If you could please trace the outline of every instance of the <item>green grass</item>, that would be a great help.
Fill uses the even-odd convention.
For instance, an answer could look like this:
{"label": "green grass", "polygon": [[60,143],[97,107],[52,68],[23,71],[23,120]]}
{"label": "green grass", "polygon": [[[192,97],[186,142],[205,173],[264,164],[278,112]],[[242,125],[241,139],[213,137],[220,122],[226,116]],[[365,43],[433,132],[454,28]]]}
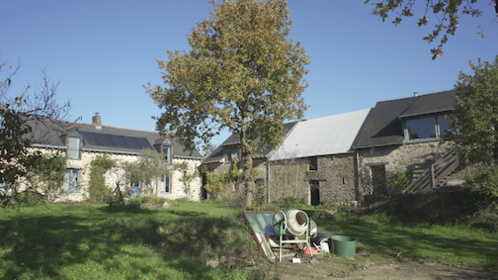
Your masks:
{"label": "green grass", "polygon": [[[134,206],[125,207],[100,205],[42,205],[22,208],[20,213],[0,208],[0,279],[249,279],[269,279],[264,269],[247,269],[241,265],[246,260],[258,260],[258,250],[244,222],[240,209],[228,208],[223,201],[205,203],[178,202],[168,209],[158,209]],[[318,225],[320,230],[357,237],[357,258],[350,260],[329,256],[322,260],[348,270],[354,270],[375,263],[397,260],[419,260],[446,264],[498,268],[498,236],[466,225],[432,225],[422,222],[404,222],[392,219],[382,214],[360,215],[350,212],[339,212],[333,215],[327,214],[324,209],[310,208],[305,210]],[[223,255],[233,267],[210,268],[206,262],[216,260]]]}
{"label": "green grass", "polygon": [[20,215],[11,210],[0,209],[0,279],[224,279],[226,275],[247,275],[247,270],[210,269],[206,264],[208,260],[217,259],[218,255],[235,256],[248,259],[250,253],[257,250],[252,240],[245,227],[240,211],[224,208],[220,204],[196,203],[180,203],[168,210],[134,207],[111,207],[103,205],[50,205],[22,208]]}
{"label": "green grass", "polygon": [[402,220],[391,218],[384,214],[361,215],[353,212],[339,212],[332,215],[310,209],[307,213],[319,224],[319,231],[327,231],[337,234],[351,236],[357,238],[357,253],[369,255],[374,254],[388,256],[402,260],[413,260],[429,262],[435,262],[452,266],[461,265],[492,268],[498,268],[498,235],[466,224],[440,225],[417,221]]}

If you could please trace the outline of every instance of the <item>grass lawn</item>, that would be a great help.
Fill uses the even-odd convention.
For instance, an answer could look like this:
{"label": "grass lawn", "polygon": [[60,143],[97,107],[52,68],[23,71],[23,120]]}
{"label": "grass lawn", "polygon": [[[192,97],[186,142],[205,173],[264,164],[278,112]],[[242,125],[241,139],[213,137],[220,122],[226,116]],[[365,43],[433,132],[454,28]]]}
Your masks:
{"label": "grass lawn", "polygon": [[206,260],[217,258],[217,254],[237,254],[236,244],[248,238],[242,219],[234,219],[240,211],[224,208],[221,204],[185,203],[167,210],[132,207],[111,207],[104,205],[48,205],[22,208],[19,216],[12,210],[0,209],[0,279],[222,279],[228,273],[234,272],[221,269],[214,270],[205,265]]}
{"label": "grass lawn", "polygon": [[319,231],[328,231],[338,235],[354,236],[357,240],[357,253],[368,255],[374,254],[394,257],[403,260],[414,260],[428,262],[435,262],[452,266],[461,265],[491,268],[498,268],[498,235],[479,228],[474,228],[467,224],[447,225],[434,225],[421,221],[402,221],[392,220],[383,214],[359,215],[353,212],[342,212],[332,215],[325,212],[311,209],[305,211],[319,224]]}
{"label": "grass lawn", "polygon": [[[8,209],[0,209],[0,279],[7,279],[247,279],[260,279],[266,275],[260,271],[249,271],[244,268],[211,268],[205,264],[223,255],[230,265],[230,259],[245,260],[254,259],[258,250],[244,223],[240,209],[228,208],[221,202],[186,203],[177,203],[169,209],[155,209],[143,207],[112,207],[105,205],[45,205],[21,208],[20,214]],[[357,257],[354,266],[358,268],[362,260],[403,258],[436,262],[452,265],[465,265],[498,268],[498,236],[465,226],[442,226],[420,223],[408,225],[391,221],[383,215],[358,216],[353,214],[342,214],[328,215],[325,211],[310,208],[306,210],[318,225],[320,231],[330,231],[336,234],[346,234],[357,238]],[[338,258],[325,258],[331,262],[344,262]]]}

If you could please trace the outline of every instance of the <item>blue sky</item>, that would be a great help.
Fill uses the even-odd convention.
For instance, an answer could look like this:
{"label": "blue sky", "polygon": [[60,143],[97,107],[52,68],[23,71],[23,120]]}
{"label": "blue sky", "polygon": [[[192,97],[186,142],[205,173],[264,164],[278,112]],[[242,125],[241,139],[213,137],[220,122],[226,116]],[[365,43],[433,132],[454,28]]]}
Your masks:
{"label": "blue sky", "polygon": [[[161,112],[144,91],[143,85],[149,83],[163,85],[155,59],[167,59],[166,50],[189,50],[187,35],[195,24],[207,18],[212,7],[208,0],[156,0],[152,1],[106,0],[95,1],[51,0],[19,0],[15,1],[2,1],[0,21],[0,54],[4,61],[22,63],[22,72],[17,75],[10,93],[16,93],[25,83],[40,84],[43,69],[52,81],[59,81],[58,97],[72,103],[72,118],[82,117],[81,122],[90,123],[95,112],[100,112],[104,125],[152,131],[155,130],[155,122],[150,117]],[[309,107],[304,118],[309,119],[374,107],[377,101],[414,96],[413,92],[423,94],[452,89],[460,71],[470,73],[469,60],[476,61],[478,57],[491,61],[498,53],[498,25],[494,7],[487,1],[479,1],[479,7],[486,11],[479,21],[472,18],[462,18],[456,35],[450,37],[441,58],[431,61],[430,45],[421,39],[432,30],[435,19],[429,17],[428,27],[418,28],[415,17],[396,26],[370,14],[372,7],[361,0],[326,1],[322,0],[289,0],[289,7],[293,20],[290,37],[301,42],[311,60],[306,78],[309,84],[303,95]],[[481,38],[477,33],[479,24],[483,26],[485,37]],[[213,144],[220,144],[226,135],[213,139]]]}

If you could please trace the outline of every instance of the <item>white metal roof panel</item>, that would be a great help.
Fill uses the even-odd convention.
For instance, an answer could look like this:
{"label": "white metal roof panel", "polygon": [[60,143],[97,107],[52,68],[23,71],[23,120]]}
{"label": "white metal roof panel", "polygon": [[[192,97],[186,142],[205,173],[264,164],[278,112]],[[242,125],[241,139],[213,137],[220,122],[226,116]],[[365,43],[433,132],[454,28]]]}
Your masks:
{"label": "white metal roof panel", "polygon": [[277,160],[336,154],[351,152],[357,137],[371,109],[362,110],[299,122],[295,127],[294,127],[284,140],[282,144],[270,155],[270,161]]}

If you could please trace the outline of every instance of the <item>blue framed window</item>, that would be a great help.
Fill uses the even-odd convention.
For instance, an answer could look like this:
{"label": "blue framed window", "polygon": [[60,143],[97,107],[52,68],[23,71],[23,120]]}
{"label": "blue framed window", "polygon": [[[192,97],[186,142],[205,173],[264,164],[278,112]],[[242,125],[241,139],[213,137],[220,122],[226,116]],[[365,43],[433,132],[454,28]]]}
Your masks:
{"label": "blue framed window", "polygon": [[132,182],[130,189],[131,193],[131,197],[139,197],[141,193],[142,185],[142,184],[141,180],[137,180],[139,181]]}
{"label": "blue framed window", "polygon": [[79,188],[78,181],[79,183],[79,169],[70,168],[66,169],[65,174],[63,188],[64,193],[73,193],[78,192]]}
{"label": "blue framed window", "polygon": [[80,159],[80,151],[81,139],[77,133],[78,132],[71,132],[71,133],[67,138],[67,158],[70,159]]}
{"label": "blue framed window", "polygon": [[164,193],[171,193],[171,176],[167,175],[163,175],[161,179],[161,192]]}
{"label": "blue framed window", "polygon": [[165,163],[170,164],[171,164],[171,146],[163,146],[162,148],[164,156],[165,162]]}

